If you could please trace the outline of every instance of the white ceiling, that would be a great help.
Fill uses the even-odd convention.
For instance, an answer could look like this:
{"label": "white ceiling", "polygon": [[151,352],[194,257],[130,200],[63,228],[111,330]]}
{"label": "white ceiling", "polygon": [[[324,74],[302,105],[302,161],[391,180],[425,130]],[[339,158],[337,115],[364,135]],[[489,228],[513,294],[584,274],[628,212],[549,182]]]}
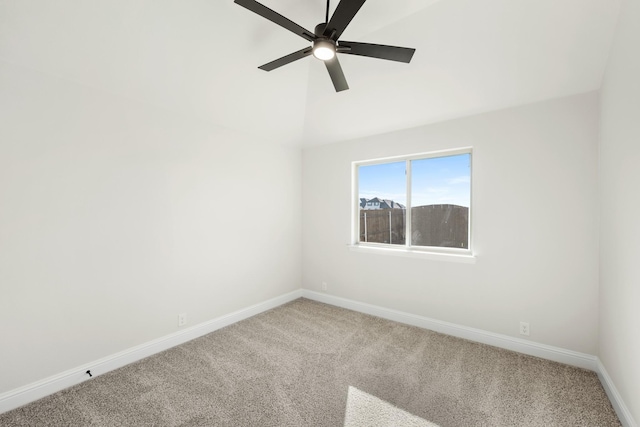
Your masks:
{"label": "white ceiling", "polygon": [[[291,142],[306,146],[374,134],[505,107],[599,89],[618,16],[619,0],[368,0],[344,33],[342,39],[417,48],[411,65],[341,54],[340,60],[351,89],[337,94],[322,63],[309,57],[268,73],[256,67],[306,46],[306,41],[228,0],[93,0],[0,0],[0,60],[168,109],[275,141]],[[263,0],[262,3],[310,30],[324,19],[325,0]]]}

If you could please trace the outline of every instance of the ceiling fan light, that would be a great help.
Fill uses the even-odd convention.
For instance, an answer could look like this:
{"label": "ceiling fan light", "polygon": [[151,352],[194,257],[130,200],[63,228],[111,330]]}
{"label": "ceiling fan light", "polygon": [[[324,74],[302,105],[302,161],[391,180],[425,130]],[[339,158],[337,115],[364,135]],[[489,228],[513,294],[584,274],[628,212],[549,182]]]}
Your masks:
{"label": "ceiling fan light", "polygon": [[317,58],[324,61],[332,59],[336,55],[335,44],[326,39],[319,39],[314,42],[313,51],[313,55]]}

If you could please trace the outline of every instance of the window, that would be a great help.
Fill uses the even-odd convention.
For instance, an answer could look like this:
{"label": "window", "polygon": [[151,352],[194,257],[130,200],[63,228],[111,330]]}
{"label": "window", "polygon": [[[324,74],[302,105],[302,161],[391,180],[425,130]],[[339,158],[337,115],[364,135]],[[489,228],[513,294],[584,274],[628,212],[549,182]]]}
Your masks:
{"label": "window", "polygon": [[354,243],[358,245],[413,249],[436,252],[470,253],[471,161],[471,148],[360,162],[354,162],[355,213],[354,218]]}

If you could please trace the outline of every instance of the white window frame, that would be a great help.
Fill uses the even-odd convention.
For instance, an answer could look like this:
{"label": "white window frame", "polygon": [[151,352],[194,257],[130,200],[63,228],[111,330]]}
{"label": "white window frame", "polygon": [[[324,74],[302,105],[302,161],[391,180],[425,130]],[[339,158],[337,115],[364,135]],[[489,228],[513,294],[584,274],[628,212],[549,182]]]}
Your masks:
{"label": "white window frame", "polygon": [[[436,151],[352,162],[352,220],[350,249],[362,252],[404,256],[474,263],[475,259],[473,248],[472,229],[473,189],[473,153],[472,146],[454,149]],[[470,200],[468,224],[468,249],[428,246],[411,246],[411,161],[432,158],[452,156],[461,154],[470,154]],[[405,245],[395,245],[384,243],[360,242],[360,198],[359,193],[358,170],[359,166],[367,166],[397,162],[406,161],[406,187],[407,203],[405,207],[405,236],[406,234]]]}

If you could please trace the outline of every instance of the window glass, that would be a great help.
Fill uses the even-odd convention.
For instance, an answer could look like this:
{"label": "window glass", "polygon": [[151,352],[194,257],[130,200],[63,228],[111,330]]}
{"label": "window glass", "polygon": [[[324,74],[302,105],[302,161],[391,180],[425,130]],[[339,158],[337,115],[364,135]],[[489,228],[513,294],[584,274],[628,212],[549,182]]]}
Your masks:
{"label": "window glass", "polygon": [[358,180],[359,185],[360,211],[359,223],[360,227],[359,242],[378,243],[383,243],[395,245],[405,245],[405,224],[406,218],[405,214],[406,196],[406,161],[360,166]]}
{"label": "window glass", "polygon": [[439,157],[411,160],[411,244],[415,246],[428,246],[458,248],[468,249],[468,234],[471,176],[469,153],[452,156]]}
{"label": "window glass", "polygon": [[470,246],[469,235],[471,188],[471,149],[459,149],[446,154],[433,154],[415,155],[378,162],[356,163],[358,186],[358,212],[355,220],[357,224],[357,243],[372,244],[403,245],[407,247],[428,248],[440,248],[468,250]]}

